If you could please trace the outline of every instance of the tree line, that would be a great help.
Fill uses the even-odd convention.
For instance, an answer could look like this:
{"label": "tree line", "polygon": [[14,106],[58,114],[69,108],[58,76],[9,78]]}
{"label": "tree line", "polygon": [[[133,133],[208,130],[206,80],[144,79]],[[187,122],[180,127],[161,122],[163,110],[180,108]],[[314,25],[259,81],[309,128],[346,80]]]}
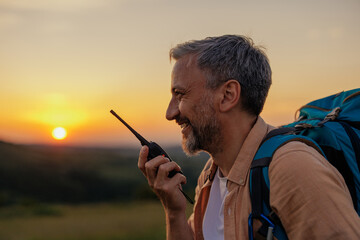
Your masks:
{"label": "tree line", "polygon": [[[148,186],[146,180],[137,168],[137,161],[139,148],[87,148],[56,146],[42,146],[18,145],[4,142],[0,142],[0,206],[30,201],[58,203],[76,203],[110,201],[129,201],[156,198]],[[193,197],[198,175],[208,158],[208,154],[201,154],[195,157],[189,158],[183,153],[180,147],[172,147],[166,150],[169,154],[181,167],[188,181],[183,187],[188,194]]]}

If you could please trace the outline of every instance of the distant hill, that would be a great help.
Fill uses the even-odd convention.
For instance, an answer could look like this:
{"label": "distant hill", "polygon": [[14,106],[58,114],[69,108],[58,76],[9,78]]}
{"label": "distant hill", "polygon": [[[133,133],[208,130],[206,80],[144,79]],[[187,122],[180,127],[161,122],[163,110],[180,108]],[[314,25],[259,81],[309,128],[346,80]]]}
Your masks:
{"label": "distant hill", "polygon": [[[54,146],[34,146],[13,144],[0,141],[0,205],[15,203],[21,201],[62,202],[78,203],[82,202],[111,201],[118,200],[122,201],[145,198],[154,198],[154,194],[150,191],[145,179],[137,168],[137,161],[139,148],[89,148]],[[183,188],[192,196],[197,181],[197,177],[208,157],[205,153],[190,159],[185,155],[180,147],[173,147],[166,150],[174,161],[178,162],[187,178],[188,182]]]}

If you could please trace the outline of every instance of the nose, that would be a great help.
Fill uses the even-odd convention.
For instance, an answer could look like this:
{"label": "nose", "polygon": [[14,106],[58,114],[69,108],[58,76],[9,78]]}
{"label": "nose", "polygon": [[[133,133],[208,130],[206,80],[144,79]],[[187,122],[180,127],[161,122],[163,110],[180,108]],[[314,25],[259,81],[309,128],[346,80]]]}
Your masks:
{"label": "nose", "polygon": [[176,117],[177,116],[178,116],[180,112],[179,113],[178,103],[174,97],[173,96],[169,103],[166,113],[166,119],[170,121],[175,119]]}

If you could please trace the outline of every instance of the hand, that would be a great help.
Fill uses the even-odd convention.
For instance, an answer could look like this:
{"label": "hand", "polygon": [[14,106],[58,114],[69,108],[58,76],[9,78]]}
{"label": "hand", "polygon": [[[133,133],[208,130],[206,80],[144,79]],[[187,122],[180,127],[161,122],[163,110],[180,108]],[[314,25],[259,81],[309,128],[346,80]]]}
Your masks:
{"label": "hand", "polygon": [[172,170],[180,171],[180,167],[174,162],[162,156],[158,156],[148,161],[147,159],[148,153],[148,146],[143,146],[140,151],[138,162],[138,167],[142,172],[147,179],[149,185],[155,193],[159,198],[163,205],[165,210],[172,211],[185,211],[186,207],[186,200],[179,189],[181,185],[186,183],[186,179],[184,175],[177,173],[171,178],[167,177]]}

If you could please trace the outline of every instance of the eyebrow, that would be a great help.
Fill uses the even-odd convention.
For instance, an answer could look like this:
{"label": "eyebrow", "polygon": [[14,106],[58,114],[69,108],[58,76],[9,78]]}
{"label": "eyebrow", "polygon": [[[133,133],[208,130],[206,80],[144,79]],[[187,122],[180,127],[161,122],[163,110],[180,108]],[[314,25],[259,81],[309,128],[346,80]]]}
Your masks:
{"label": "eyebrow", "polygon": [[171,92],[175,92],[175,90],[180,90],[185,91],[185,88],[184,88],[180,86],[174,86],[171,88]]}
{"label": "eyebrow", "polygon": [[177,88],[172,88],[171,91],[172,94],[174,94],[178,92],[182,92],[184,90]]}

